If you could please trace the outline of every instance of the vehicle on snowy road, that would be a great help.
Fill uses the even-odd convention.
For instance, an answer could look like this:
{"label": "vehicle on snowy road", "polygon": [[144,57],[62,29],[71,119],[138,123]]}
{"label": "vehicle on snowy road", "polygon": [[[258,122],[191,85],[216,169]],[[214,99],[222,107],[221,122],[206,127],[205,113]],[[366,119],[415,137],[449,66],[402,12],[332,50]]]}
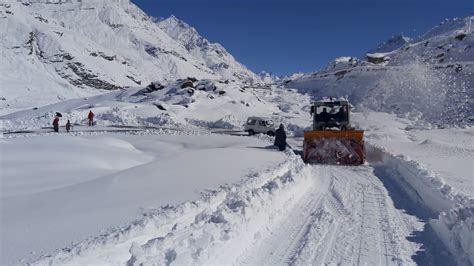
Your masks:
{"label": "vehicle on snowy road", "polygon": [[272,119],[261,117],[249,117],[247,120],[246,124],[244,125],[244,129],[250,136],[255,134],[257,133],[261,133],[266,134],[270,136],[274,136],[275,134],[276,128],[274,123]]}
{"label": "vehicle on snowy road", "polygon": [[364,131],[353,128],[350,124],[350,104],[345,100],[336,100],[330,99],[315,102],[311,109],[311,114],[313,117],[313,127],[311,131],[304,131],[303,158],[306,163],[314,164],[318,163],[327,164],[359,165],[364,163],[365,159],[365,153],[363,137]]}

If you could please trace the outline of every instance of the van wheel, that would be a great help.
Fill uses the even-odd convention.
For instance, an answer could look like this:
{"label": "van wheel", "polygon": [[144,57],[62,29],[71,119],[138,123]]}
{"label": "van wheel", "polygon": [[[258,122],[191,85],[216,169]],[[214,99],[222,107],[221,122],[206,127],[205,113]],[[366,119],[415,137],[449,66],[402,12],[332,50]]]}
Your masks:
{"label": "van wheel", "polygon": [[273,131],[268,131],[267,134],[269,136],[274,136],[275,135]]}
{"label": "van wheel", "polygon": [[248,135],[251,136],[255,134],[254,130],[248,130]]}

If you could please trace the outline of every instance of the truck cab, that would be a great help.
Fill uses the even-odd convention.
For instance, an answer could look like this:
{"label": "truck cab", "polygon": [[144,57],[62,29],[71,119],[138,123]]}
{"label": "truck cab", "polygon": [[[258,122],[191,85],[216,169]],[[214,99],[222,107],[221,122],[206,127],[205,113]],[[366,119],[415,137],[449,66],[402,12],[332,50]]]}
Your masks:
{"label": "truck cab", "polygon": [[350,127],[349,119],[350,111],[350,104],[346,101],[317,101],[311,108],[311,114],[313,117],[313,130],[318,130],[335,129],[344,130]]}

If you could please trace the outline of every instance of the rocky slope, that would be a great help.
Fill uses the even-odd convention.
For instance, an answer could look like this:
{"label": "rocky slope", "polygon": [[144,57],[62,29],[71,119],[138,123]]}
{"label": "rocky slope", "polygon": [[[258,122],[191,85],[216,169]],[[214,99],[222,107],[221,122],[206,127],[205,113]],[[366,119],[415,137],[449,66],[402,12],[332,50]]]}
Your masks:
{"label": "rocky slope", "polygon": [[260,79],[256,74],[249,70],[243,65],[235,60],[233,56],[221,45],[217,43],[211,43],[199,34],[196,29],[172,15],[168,18],[159,20],[157,24],[161,30],[162,30],[179,43],[184,46],[187,51],[202,64],[226,79],[235,80],[240,80],[250,84],[256,82]]}
{"label": "rocky slope", "polygon": [[[0,80],[2,95],[0,103],[0,113],[6,113],[10,110],[29,108],[72,98],[95,95],[106,91],[136,86],[143,86],[153,81],[163,81],[189,77],[213,79],[217,80],[233,78],[238,82],[247,83],[256,83],[260,82],[258,77],[239,63],[218,44],[210,44],[194,30],[193,38],[207,44],[204,52],[198,53],[184,44],[182,38],[175,39],[157,25],[155,21],[128,0],[106,0],[102,1],[88,0],[66,0],[12,1],[0,0],[0,58],[2,62]],[[179,35],[182,28],[175,28],[174,33]]]}
{"label": "rocky slope", "polygon": [[309,93],[317,98],[325,96],[346,96],[356,105],[361,108],[369,108],[373,110],[393,112],[405,115],[413,119],[420,120],[440,125],[470,123],[469,119],[474,109],[474,36],[472,32],[473,15],[465,18],[448,20],[418,38],[410,39],[403,36],[395,37],[371,50],[364,58],[346,57],[339,58],[332,62],[323,70],[286,80],[286,86],[296,88],[302,92]]}

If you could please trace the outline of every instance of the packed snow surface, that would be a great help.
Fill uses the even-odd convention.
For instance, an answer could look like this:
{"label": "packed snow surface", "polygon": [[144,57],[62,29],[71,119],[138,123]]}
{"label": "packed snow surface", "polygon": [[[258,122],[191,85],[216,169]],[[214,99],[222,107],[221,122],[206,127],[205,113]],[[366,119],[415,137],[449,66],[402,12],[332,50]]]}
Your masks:
{"label": "packed snow surface", "polygon": [[[129,1],[0,1],[0,32],[7,37],[0,40],[1,75],[0,128],[1,193],[0,198],[0,264],[80,265],[205,264],[279,264],[474,265],[474,202],[473,91],[474,41],[471,25],[474,17],[450,20],[417,38],[395,37],[373,49],[363,58],[341,57],[328,64],[327,69],[309,74],[297,73],[282,79],[263,72],[258,76],[239,63],[221,46],[204,39],[194,28],[174,17],[160,20],[149,17]],[[310,103],[324,96],[349,99],[353,107],[352,124],[365,131],[367,164],[357,167],[330,165],[305,165],[300,158],[303,131],[311,124]],[[268,117],[285,125],[292,149],[280,153],[272,147],[273,139],[264,136],[246,137],[242,126],[248,116]],[[51,123],[57,111],[62,113],[60,133],[51,132]],[[89,109],[96,114],[96,127],[86,127]],[[66,133],[64,127],[66,119],[74,125],[72,132]]]}
{"label": "packed snow surface", "polygon": [[41,136],[26,138],[12,138],[2,139],[0,145],[2,157],[1,194],[2,264],[13,264],[26,255],[30,257],[62,247],[99,233],[104,229],[125,224],[137,218],[146,210],[168,205],[176,205],[185,201],[199,199],[199,192],[225,184],[239,181],[242,176],[258,172],[284,160],[283,154],[264,148],[269,145],[263,140],[217,135],[141,135],[113,134],[81,136]]}

